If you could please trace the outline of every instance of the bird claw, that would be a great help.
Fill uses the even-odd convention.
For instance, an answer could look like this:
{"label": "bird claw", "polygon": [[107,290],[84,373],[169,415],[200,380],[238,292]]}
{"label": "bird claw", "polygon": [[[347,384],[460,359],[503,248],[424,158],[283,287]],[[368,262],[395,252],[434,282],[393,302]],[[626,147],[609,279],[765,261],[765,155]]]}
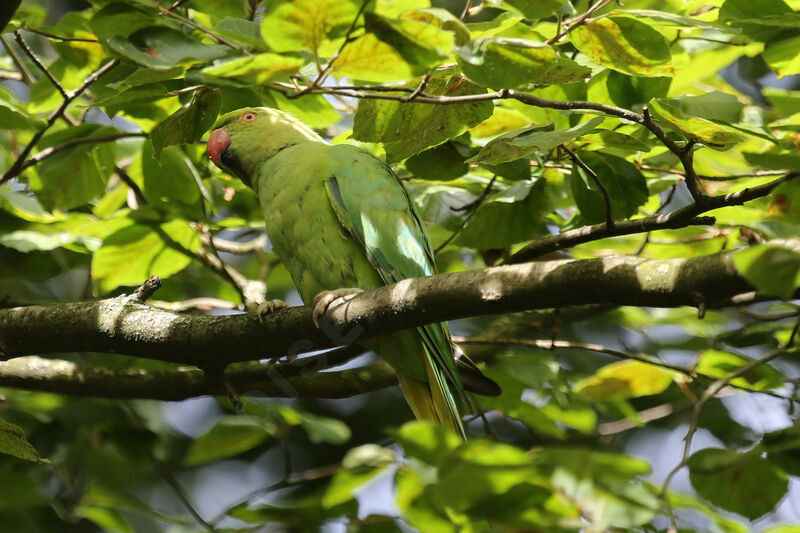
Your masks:
{"label": "bird claw", "polygon": [[319,328],[319,318],[323,316],[330,308],[343,304],[364,292],[362,289],[354,288],[344,288],[334,290],[321,292],[315,297],[313,306],[312,319],[316,327]]}
{"label": "bird claw", "polygon": [[273,299],[268,301],[262,302],[258,305],[256,312],[259,320],[262,324],[266,316],[282,309],[288,308],[292,306],[284,301],[279,299]]}

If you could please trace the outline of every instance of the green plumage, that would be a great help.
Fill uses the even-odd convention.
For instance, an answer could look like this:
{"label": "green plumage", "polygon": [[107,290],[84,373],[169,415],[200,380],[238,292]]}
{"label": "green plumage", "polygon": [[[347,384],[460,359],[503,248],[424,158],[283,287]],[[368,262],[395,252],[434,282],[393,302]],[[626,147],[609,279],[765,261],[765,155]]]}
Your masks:
{"label": "green plumage", "polygon": [[[368,290],[408,278],[434,274],[435,268],[427,234],[403,186],[388,166],[367,152],[350,145],[331,146],[292,116],[270,108],[250,108],[232,112],[220,118],[216,126],[230,135],[230,144],[220,157],[222,165],[253,186],[264,212],[266,230],[275,252],[288,269],[303,300],[308,306],[321,291],[353,287]],[[464,431],[453,394],[461,396],[464,392],[457,372],[448,331],[445,324],[434,324],[374,340],[370,346],[397,371],[404,394],[417,417],[437,421],[464,436]]]}

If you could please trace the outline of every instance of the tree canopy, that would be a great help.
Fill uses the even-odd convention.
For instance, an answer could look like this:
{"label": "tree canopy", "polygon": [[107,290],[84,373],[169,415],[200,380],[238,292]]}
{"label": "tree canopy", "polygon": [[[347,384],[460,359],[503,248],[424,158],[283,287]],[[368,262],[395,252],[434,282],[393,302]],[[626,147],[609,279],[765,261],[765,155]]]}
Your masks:
{"label": "tree canopy", "polygon": [[[799,524],[800,426],[796,412],[800,398],[800,0],[455,0],[97,0],[69,2],[22,0],[0,7],[0,530],[24,532],[245,531],[665,531],[794,532]],[[264,235],[261,209],[248,186],[210,164],[204,142],[217,115],[246,106],[274,107],[292,113],[333,143],[354,143],[387,162],[402,181],[430,233],[439,273],[364,293],[331,311],[317,329]],[[455,340],[504,391],[498,399],[474,396],[467,443],[438,426],[412,421],[390,368],[358,343],[396,330],[449,319]],[[299,306],[258,318],[256,307],[274,297]]]}

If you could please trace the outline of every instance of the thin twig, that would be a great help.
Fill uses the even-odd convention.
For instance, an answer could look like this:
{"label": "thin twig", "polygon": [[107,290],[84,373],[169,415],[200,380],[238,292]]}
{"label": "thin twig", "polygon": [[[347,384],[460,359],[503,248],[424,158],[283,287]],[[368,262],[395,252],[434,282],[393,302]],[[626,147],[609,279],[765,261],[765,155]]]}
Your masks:
{"label": "thin twig", "polygon": [[69,37],[61,36],[50,33],[37,29],[31,27],[26,25],[25,28],[26,31],[47,37],[51,39],[67,42],[78,42],[99,43],[98,39]]}
{"label": "thin twig", "polygon": [[[596,344],[569,341],[553,340],[508,338],[499,337],[495,338],[467,337],[453,336],[453,341],[459,344],[471,344],[486,345],[503,344],[535,347],[543,350],[562,349],[578,349],[600,353],[624,360],[632,360],[652,365],[683,374],[693,380],[701,379],[714,381],[716,377],[691,369],[669,363],[653,358],[620,351]],[[765,390],[756,390],[742,386],[727,384],[731,387],[746,392],[757,393],[800,404],[800,399]]]}
{"label": "thin twig", "polygon": [[17,52],[3,35],[0,35],[0,42],[19,71],[20,76],[22,81],[28,85],[32,85],[35,81],[27,67],[19,56]]}
{"label": "thin twig", "polygon": [[555,36],[545,41],[546,44],[551,45],[560,40],[569,33],[575,29],[589,22],[592,14],[609,4],[613,0],[599,0],[594,4],[584,13],[570,20],[570,25],[563,29],[557,32]]}
{"label": "thin twig", "polygon": [[466,205],[459,208],[450,208],[453,210],[470,210],[469,212],[457,229],[452,232],[445,241],[440,244],[434,251],[434,255],[438,255],[442,250],[460,234],[477,211],[480,206],[488,196],[492,189],[497,177],[496,173],[486,186],[479,197],[474,201]]}
{"label": "thin twig", "polygon": [[688,464],[691,453],[691,447],[694,436],[699,426],[699,417],[706,404],[735,379],[783,355],[795,353],[799,350],[789,350],[787,346],[782,346],[764,356],[740,367],[724,378],[717,379],[708,387],[694,407],[688,431],[684,438],[684,446],[681,461],[668,473],[661,490],[661,496],[669,508],[670,504],[667,495],[667,491],[670,483],[674,477],[682,468]]}
{"label": "thin twig", "polygon": [[266,234],[262,234],[250,241],[242,242],[233,241],[213,236],[209,237],[203,233],[203,243],[208,245],[212,243],[218,251],[238,255],[244,255],[263,250],[267,242]]}
{"label": "thin twig", "polygon": [[569,155],[573,162],[585,172],[594,182],[600,190],[604,201],[606,222],[606,226],[610,229],[614,226],[614,221],[610,196],[606,188],[595,172],[572,151],[564,145],[560,147]]}
{"label": "thin twig", "polygon": [[463,21],[469,13],[469,11],[471,7],[471,0],[467,0],[461,13],[459,19]]}
{"label": "thin twig", "polygon": [[611,228],[607,228],[606,223],[581,227],[541,239],[523,248],[510,257],[505,263],[522,263],[551,252],[604,238],[647,232],[662,229],[672,229],[695,225],[712,225],[715,221],[714,217],[700,215],[709,211],[723,207],[738,205],[765,196],[781,184],[800,176],[800,172],[791,172],[778,179],[751,188],[747,188],[720,196],[707,197],[702,205],[694,203],[662,215],[654,215],[637,219],[619,221]]}
{"label": "thin twig", "polygon": [[48,79],[56,88],[64,99],[68,98],[68,94],[64,88],[51,72],[44,65],[27,43],[22,36],[19,30],[14,31],[14,38],[21,48],[31,60],[45,75]]}
{"label": "thin twig", "polygon": [[44,160],[61,151],[77,146],[85,144],[94,144],[114,141],[125,138],[140,137],[146,137],[148,134],[144,132],[123,132],[121,133],[94,137],[76,138],[57,145],[46,148],[38,152],[33,156],[26,160],[20,167],[20,172]]}
{"label": "thin twig", "polygon": [[[155,456],[153,452],[148,449],[147,452],[148,458],[155,469],[173,491],[180,502],[198,524],[206,530],[210,532],[217,532],[215,526],[206,521],[197,511],[189,499],[188,494],[175,477],[170,469],[165,463]],[[144,428],[145,425],[141,415],[133,408],[129,402],[120,402],[124,409],[140,428]]]}
{"label": "thin twig", "polygon": [[28,144],[22,151],[14,163],[0,178],[0,184],[1,184],[18,175],[27,158],[35,146],[41,139],[47,131],[66,111],[67,107],[93,83],[103,75],[118,65],[120,61],[117,58],[106,63],[89,75],[77,89],[68,93],[66,98],[63,99],[61,105],[49,116],[45,126],[36,132],[31,140]]}
{"label": "thin twig", "polygon": [[9,80],[22,81],[23,77],[21,73],[17,72],[5,71],[0,70],[0,80]]}
{"label": "thin twig", "polygon": [[327,64],[323,67],[310,85],[306,88],[307,92],[320,86],[324,81],[334,64],[348,44],[353,41],[352,34],[356,27],[358,20],[364,12],[364,11],[371,0],[363,0],[361,5],[346,32],[342,43],[333,56],[328,60]]}
{"label": "thin twig", "polygon": [[167,9],[159,7],[160,14],[169,16],[186,24],[196,29],[205,34],[218,43],[227,46],[245,54],[246,55],[251,55],[244,48],[224,38],[205,27],[195,22],[190,19],[177,14],[171,11],[172,8]]}
{"label": "thin twig", "polygon": [[121,181],[127,185],[133,192],[138,204],[143,205],[147,205],[148,203],[147,199],[139,186],[120,165],[115,166],[115,171]]}

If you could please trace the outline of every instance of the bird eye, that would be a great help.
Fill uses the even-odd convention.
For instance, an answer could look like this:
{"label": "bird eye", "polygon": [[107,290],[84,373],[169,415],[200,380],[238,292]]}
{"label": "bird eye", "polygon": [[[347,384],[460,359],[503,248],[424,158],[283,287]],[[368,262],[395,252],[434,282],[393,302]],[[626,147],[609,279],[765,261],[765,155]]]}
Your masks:
{"label": "bird eye", "polygon": [[257,115],[251,112],[247,112],[242,115],[241,120],[245,122],[251,122],[256,120],[257,119]]}

